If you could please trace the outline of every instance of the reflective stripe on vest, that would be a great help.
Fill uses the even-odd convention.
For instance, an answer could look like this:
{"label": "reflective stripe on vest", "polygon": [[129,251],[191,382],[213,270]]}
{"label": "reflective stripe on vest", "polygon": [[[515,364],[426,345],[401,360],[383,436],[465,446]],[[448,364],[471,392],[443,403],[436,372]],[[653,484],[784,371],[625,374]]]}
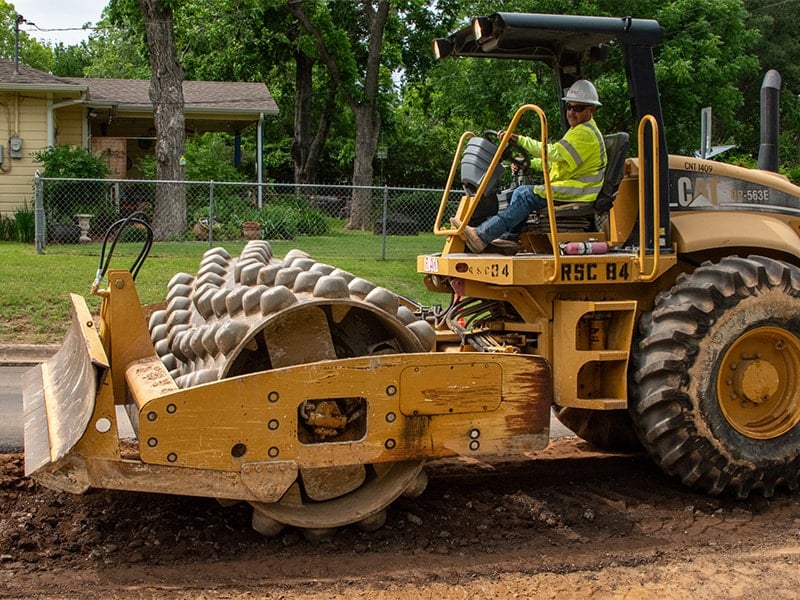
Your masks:
{"label": "reflective stripe on vest", "polygon": [[[585,125],[593,133],[600,150],[600,167],[598,171],[593,172],[564,180],[556,181],[551,187],[554,200],[565,202],[593,202],[602,189],[607,161],[607,153],[602,135],[593,122],[588,122],[578,126]],[[576,164],[578,170],[585,161],[584,156],[590,153],[585,151],[583,156],[569,141],[563,139],[556,143],[561,145],[571,157]],[[536,185],[534,191],[541,196],[544,196],[544,186]],[[558,175],[557,169],[553,169],[554,180]]]}

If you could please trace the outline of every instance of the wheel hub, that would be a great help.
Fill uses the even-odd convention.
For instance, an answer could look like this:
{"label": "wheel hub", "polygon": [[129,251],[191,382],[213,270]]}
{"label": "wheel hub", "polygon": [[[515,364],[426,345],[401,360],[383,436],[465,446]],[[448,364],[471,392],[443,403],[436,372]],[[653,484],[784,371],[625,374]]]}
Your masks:
{"label": "wheel hub", "polygon": [[766,326],[753,329],[740,336],[725,353],[717,381],[718,401],[723,414],[730,425],[740,433],[754,439],[773,439],[787,432],[800,421],[800,379],[800,342],[792,333],[780,327]]}
{"label": "wheel hub", "polygon": [[742,391],[743,396],[750,402],[757,404],[769,401],[779,389],[780,381],[778,371],[773,365],[766,361],[758,359],[749,363],[741,372],[742,376],[739,385]]}

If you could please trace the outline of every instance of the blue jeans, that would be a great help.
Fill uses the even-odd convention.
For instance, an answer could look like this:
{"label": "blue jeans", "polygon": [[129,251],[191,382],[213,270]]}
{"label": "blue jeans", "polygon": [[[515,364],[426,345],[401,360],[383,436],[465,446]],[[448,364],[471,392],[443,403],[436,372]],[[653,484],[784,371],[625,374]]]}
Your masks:
{"label": "blue jeans", "polygon": [[533,192],[533,186],[525,185],[515,188],[509,205],[502,211],[488,219],[476,227],[477,234],[484,242],[488,243],[506,233],[520,233],[530,213],[539,209],[546,208],[547,204],[546,199]]}

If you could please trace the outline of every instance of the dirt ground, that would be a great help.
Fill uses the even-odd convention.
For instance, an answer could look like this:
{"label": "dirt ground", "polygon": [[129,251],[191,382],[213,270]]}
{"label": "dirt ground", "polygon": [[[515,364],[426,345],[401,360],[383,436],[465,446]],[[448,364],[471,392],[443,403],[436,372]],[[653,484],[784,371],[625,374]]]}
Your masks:
{"label": "dirt ground", "polygon": [[422,497],[393,504],[385,528],[369,534],[350,526],[324,541],[311,541],[292,529],[266,540],[251,530],[249,506],[222,507],[216,500],[104,491],[75,496],[44,489],[22,476],[22,456],[0,454],[0,598],[296,599],[365,598],[372,600],[532,598],[631,599],[795,599],[800,587],[800,498],[782,490],[771,499],[713,498],[691,492],[661,473],[642,455],[601,455],[573,437],[556,442],[529,462],[482,464],[451,461],[429,465],[430,485]]}

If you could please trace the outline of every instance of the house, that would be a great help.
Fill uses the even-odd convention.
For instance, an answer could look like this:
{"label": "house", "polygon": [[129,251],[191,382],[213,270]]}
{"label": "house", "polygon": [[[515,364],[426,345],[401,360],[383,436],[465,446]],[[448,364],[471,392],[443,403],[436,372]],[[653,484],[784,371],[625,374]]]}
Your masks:
{"label": "house", "polygon": [[[57,77],[8,60],[0,60],[0,130],[8,133],[0,137],[0,214],[8,215],[25,203],[33,205],[33,177],[43,166],[35,162],[32,155],[51,146],[65,144],[86,148],[107,158],[112,178],[124,179],[138,176],[135,169],[137,158],[153,152],[155,135],[152,104],[149,98],[149,80],[137,80]],[[238,137],[245,128],[261,124],[264,118],[279,114],[276,104],[264,83],[184,81],[183,86],[187,135],[210,131],[228,131]],[[259,126],[257,158],[261,156],[261,130]],[[264,175],[259,159],[259,182]]]}

